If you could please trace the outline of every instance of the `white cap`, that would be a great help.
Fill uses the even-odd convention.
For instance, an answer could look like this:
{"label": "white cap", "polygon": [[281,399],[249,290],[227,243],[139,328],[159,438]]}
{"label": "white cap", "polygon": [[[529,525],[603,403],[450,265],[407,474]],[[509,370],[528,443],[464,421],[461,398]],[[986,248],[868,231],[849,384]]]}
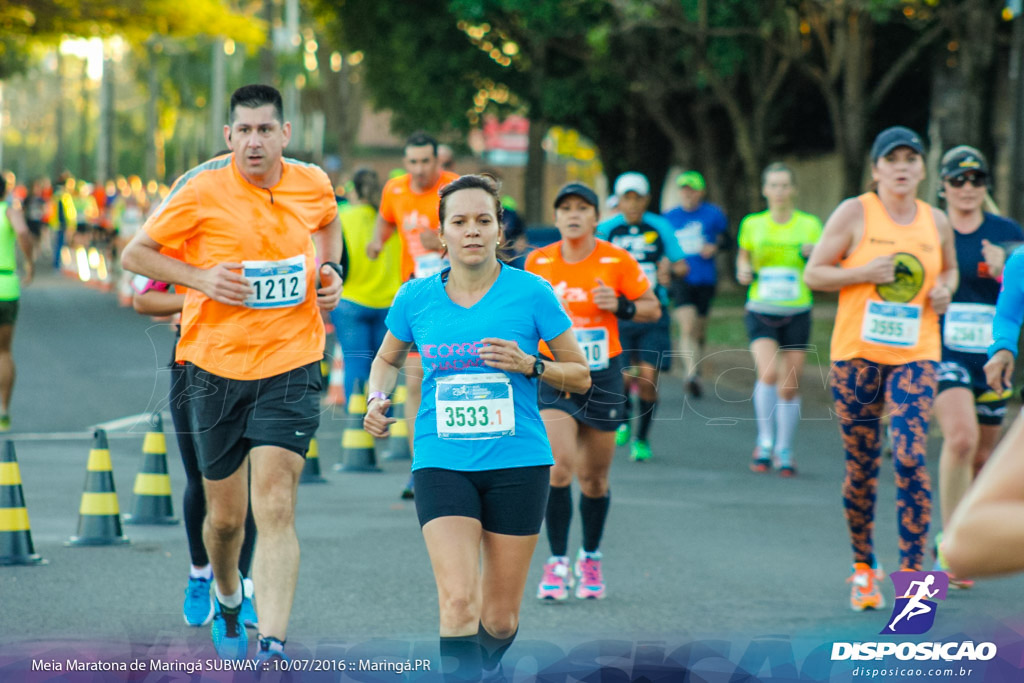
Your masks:
{"label": "white cap", "polygon": [[636,172],[627,172],[619,176],[614,183],[614,193],[617,197],[621,197],[631,191],[636,193],[641,196],[648,196],[650,193],[650,186],[648,180],[643,174]]}

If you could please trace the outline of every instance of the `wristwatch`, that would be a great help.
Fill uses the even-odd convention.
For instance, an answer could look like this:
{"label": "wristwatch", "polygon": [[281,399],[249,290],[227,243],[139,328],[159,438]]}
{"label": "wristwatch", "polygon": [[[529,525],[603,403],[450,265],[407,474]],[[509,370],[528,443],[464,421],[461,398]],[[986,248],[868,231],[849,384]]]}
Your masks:
{"label": "wristwatch", "polygon": [[533,367],[533,374],[531,378],[537,377],[538,379],[544,372],[546,367],[543,358],[542,360],[539,356],[535,356],[535,361]]}

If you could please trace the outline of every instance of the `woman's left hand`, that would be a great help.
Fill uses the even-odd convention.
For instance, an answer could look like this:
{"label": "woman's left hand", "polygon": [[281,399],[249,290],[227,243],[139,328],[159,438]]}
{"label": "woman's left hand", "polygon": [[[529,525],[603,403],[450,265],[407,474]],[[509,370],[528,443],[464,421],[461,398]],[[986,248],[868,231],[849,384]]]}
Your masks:
{"label": "woman's left hand", "polygon": [[943,284],[937,284],[929,293],[929,298],[932,308],[941,315],[945,313],[952,298],[952,292],[949,287]]}
{"label": "woman's left hand", "polygon": [[523,352],[515,341],[504,340],[499,338],[485,338],[481,340],[485,345],[479,349],[479,356],[487,366],[506,371],[527,375],[532,372],[535,360],[533,356]]}

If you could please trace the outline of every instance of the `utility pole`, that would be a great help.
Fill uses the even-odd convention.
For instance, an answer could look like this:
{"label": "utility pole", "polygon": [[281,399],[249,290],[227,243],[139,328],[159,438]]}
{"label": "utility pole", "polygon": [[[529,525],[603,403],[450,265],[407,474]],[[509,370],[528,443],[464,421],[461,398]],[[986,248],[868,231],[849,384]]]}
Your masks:
{"label": "utility pole", "polygon": [[1013,116],[1013,124],[1010,131],[1010,216],[1020,222],[1024,217],[1024,18],[1021,14],[1022,10],[1022,0],[1009,0],[1007,7],[1014,15],[1009,70],[1010,87]]}
{"label": "utility pole", "polygon": [[224,38],[219,38],[213,42],[212,53],[210,110],[210,123],[206,155],[211,156],[224,147],[223,132],[223,126],[227,123],[226,114],[226,65],[225,42]]}

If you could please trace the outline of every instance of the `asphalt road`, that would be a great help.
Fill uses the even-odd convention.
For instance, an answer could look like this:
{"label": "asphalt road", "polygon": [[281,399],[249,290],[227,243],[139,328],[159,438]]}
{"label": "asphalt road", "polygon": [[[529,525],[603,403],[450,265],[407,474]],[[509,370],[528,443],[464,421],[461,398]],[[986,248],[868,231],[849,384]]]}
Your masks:
{"label": "asphalt road", "polygon": [[[546,666],[556,680],[577,680],[603,668],[602,680],[682,680],[684,668],[693,680],[809,680],[854,680],[854,662],[826,662],[833,641],[876,641],[889,612],[852,613],[848,606],[849,547],[841,507],[842,454],[821,371],[810,366],[796,453],[800,475],[791,481],[747,471],[755,433],[749,397],[753,379],[749,354],[742,350],[719,350],[708,363],[708,395],[697,401],[683,397],[681,382],[671,375],[662,380],[663,401],[652,433],[653,461],[636,465],[621,448],[612,469],[612,508],[603,544],[608,595],[604,601],[543,605],[532,597],[548,550],[541,537],[524,599],[519,637],[508,656],[510,678],[527,681]],[[14,346],[19,372],[12,413],[15,443],[36,550],[49,561],[42,567],[0,567],[0,680],[20,680],[36,658],[188,659],[208,656],[208,630],[185,627],[180,610],[189,562],[183,526],[126,526],[127,547],[67,548],[63,542],[75,533],[92,425],[116,421],[109,440],[121,512],[129,512],[145,429],[121,418],[164,408],[171,330],[116,304],[115,298],[56,276],[44,276],[24,293]],[[434,583],[412,505],[397,496],[408,475],[408,464],[385,462],[382,474],[333,473],[346,416],[328,409],[318,438],[327,484],[301,486],[298,519],[302,564],[289,633],[289,650],[296,656],[353,661],[374,650],[403,661],[431,657],[436,650],[437,607]],[[921,639],[997,640],[1001,654],[968,680],[1021,680],[1023,577],[981,581],[971,591],[955,591],[940,605],[933,630]],[[898,566],[894,481],[881,477],[876,547],[884,567]],[[175,509],[179,515],[184,478],[173,437],[167,442]],[[401,680],[393,674],[352,673],[350,667],[301,680]],[[155,674],[151,670],[135,680],[189,680],[188,673]],[[24,676],[33,680],[79,680],[38,671]],[[932,439],[930,465],[935,479],[939,441]],[[571,553],[579,543],[578,518],[574,521]],[[95,680],[123,680],[124,672]],[[915,680],[913,675],[880,680]]]}

